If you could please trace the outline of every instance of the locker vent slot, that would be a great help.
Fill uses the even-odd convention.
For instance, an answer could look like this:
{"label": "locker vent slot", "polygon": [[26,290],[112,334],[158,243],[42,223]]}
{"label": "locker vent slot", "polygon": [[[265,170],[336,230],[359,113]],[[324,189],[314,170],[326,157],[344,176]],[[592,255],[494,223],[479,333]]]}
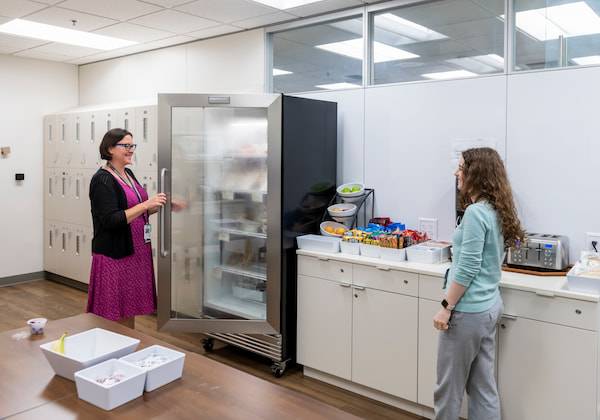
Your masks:
{"label": "locker vent slot", "polygon": [[143,119],[143,141],[146,142],[148,141],[148,119],[149,118],[145,117]]}
{"label": "locker vent slot", "polygon": [[51,196],[52,196],[52,177],[49,177],[48,180],[48,195]]}
{"label": "locker vent slot", "polygon": [[107,131],[111,129],[111,122],[109,119],[107,122]]}
{"label": "locker vent slot", "polygon": [[66,140],[66,128],[64,122],[62,125],[62,142],[64,143]]}
{"label": "locker vent slot", "polygon": [[124,121],[124,128],[125,130],[129,130],[129,119],[126,118]]}
{"label": "locker vent slot", "polygon": [[66,178],[64,177],[62,177],[62,196],[64,199],[66,192]]}
{"label": "locker vent slot", "polygon": [[77,144],[78,143],[80,142],[80,124],[78,121],[76,124],[76,134],[75,138]]}
{"label": "locker vent slot", "polygon": [[53,240],[52,229],[50,229],[48,233],[49,234],[48,239],[48,247],[51,248],[53,247]]}
{"label": "locker vent slot", "polygon": [[80,199],[80,181],[78,178],[76,181],[76,199]]}
{"label": "locker vent slot", "polygon": [[66,234],[64,231],[62,234],[62,252],[66,252]]}
{"label": "locker vent slot", "polygon": [[80,255],[80,235],[77,235],[76,238],[76,255]]}
{"label": "locker vent slot", "polygon": [[91,142],[94,142],[95,140],[95,121],[92,121],[91,124]]}
{"label": "locker vent slot", "polygon": [[49,125],[48,130],[48,137],[49,143],[52,143],[52,125]]}

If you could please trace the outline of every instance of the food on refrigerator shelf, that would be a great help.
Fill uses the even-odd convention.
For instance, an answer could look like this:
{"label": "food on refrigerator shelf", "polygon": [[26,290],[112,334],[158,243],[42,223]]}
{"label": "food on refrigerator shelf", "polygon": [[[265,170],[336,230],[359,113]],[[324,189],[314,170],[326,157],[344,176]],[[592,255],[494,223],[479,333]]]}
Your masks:
{"label": "food on refrigerator shelf", "polygon": [[54,342],[52,346],[52,350],[56,352],[61,354],[65,354],[64,340],[68,332],[64,332],[60,339]]}

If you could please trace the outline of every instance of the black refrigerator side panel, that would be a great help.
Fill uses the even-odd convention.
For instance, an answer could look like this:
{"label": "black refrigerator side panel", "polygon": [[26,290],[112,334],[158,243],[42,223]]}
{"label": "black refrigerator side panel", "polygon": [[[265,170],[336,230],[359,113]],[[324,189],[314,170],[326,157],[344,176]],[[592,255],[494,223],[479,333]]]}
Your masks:
{"label": "black refrigerator side panel", "polygon": [[287,358],[295,359],[296,339],[296,237],[308,233],[320,234],[320,222],[329,202],[335,193],[337,166],[337,103],[288,96],[284,95],[282,103],[282,196],[282,245],[281,323],[284,351]]}

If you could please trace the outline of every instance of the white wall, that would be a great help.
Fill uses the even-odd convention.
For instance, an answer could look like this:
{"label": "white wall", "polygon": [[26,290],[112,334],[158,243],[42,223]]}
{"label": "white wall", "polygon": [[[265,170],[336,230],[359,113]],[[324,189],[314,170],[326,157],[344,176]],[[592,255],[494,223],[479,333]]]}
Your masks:
{"label": "white wall", "polygon": [[161,93],[200,93],[223,92],[264,92],[265,80],[265,48],[264,31],[259,29],[183,45],[82,66],[80,68],[80,92],[79,97],[81,106],[109,103],[147,100],[156,102],[156,94]]}
{"label": "white wall", "polygon": [[[2,207],[0,221],[0,278],[43,271],[43,252],[42,248],[43,222],[43,116],[69,108],[77,105],[78,85],[77,66],[23,58],[0,55],[0,126],[2,130],[0,146],[10,146],[11,154],[0,157],[0,202]],[[15,173],[25,173],[25,181],[15,181]]]}

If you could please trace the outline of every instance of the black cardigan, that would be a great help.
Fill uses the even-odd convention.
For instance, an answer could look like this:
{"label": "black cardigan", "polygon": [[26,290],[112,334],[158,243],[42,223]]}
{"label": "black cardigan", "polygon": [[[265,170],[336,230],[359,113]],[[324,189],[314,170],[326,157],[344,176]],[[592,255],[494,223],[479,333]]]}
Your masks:
{"label": "black cardigan", "polygon": [[[90,182],[89,195],[91,203],[91,209],[94,233],[92,241],[92,252],[104,255],[114,259],[122,258],[133,254],[134,250],[131,230],[126,218],[125,211],[128,208],[126,194],[118,180],[107,170],[100,168],[94,175]],[[137,180],[130,169],[126,168],[125,170],[137,183]]]}

